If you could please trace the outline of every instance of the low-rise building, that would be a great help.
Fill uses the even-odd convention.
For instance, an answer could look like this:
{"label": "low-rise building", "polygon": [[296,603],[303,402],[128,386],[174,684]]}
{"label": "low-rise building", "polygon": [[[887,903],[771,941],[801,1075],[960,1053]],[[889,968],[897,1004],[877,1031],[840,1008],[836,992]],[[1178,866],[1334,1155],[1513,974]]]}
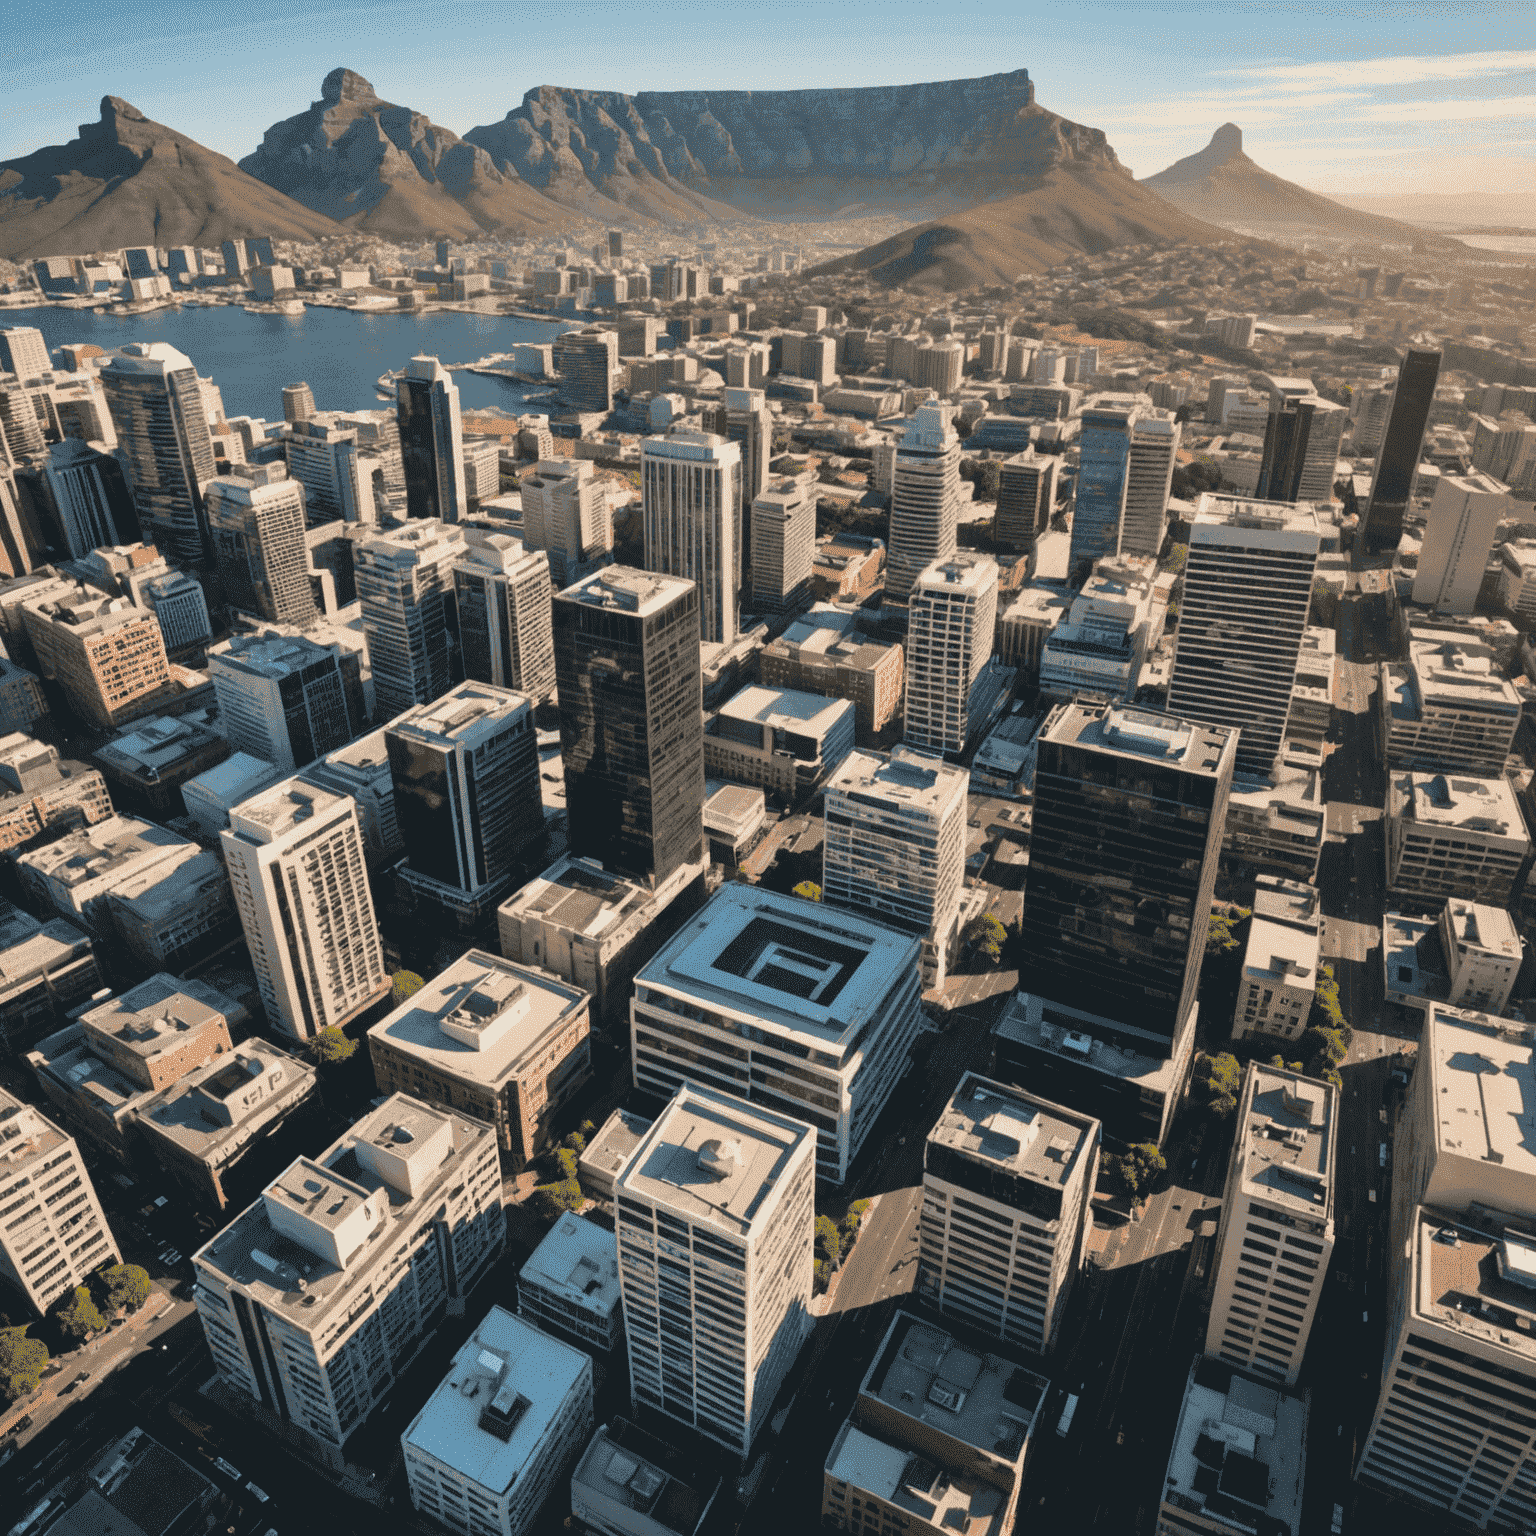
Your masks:
{"label": "low-rise building", "polygon": [[1536,540],[1513,540],[1499,547],[1497,554],[1500,565],[1499,599],[1505,610],[1526,630],[1536,627]]}
{"label": "low-rise building", "polygon": [[1023,677],[1037,677],[1041,666],[1045,647],[1058,626],[1066,619],[1072,603],[1071,595],[1059,588],[1043,584],[1034,584],[1023,588],[1015,599],[1000,615],[997,622],[997,650],[1005,665],[1016,668]]}
{"label": "low-rise building", "polygon": [[1044,642],[1039,673],[1040,690],[1049,698],[1063,700],[1084,693],[1114,701],[1127,701],[1134,695],[1145,659],[1161,637],[1166,604],[1158,601],[1155,566],[1151,561],[1100,560],[1074,600],[1065,619],[1056,623]]}
{"label": "low-rise building", "polygon": [[59,830],[95,824],[113,815],[111,800],[102,774],[79,762],[61,762],[56,748],[19,732],[0,736],[0,853],[22,849],[44,835],[56,835]]}
{"label": "low-rise building", "polygon": [[588,1193],[609,1200],[613,1199],[616,1179],[628,1162],[652,1121],[620,1107],[614,1110],[595,1134],[588,1139],[578,1161],[580,1183]]}
{"label": "low-rise building", "polygon": [[1333,630],[1308,625],[1303,635],[1286,729],[1287,738],[1320,743],[1326,738],[1331,721],[1336,650],[1336,636]]}
{"label": "low-rise building", "polygon": [[905,654],[901,644],[886,644],[867,637],[860,624],[860,610],[819,603],[763,649],[758,665],[763,686],[850,700],[855,705],[858,743],[867,745],[900,714],[905,673]]}
{"label": "low-rise building", "polygon": [[547,1331],[573,1338],[580,1347],[613,1352],[622,1341],[623,1319],[615,1232],[566,1211],[518,1273],[518,1312],[523,1318]]}
{"label": "low-rise building", "polygon": [[272,762],[236,751],[230,758],[190,780],[182,786],[182,797],[186,812],[203,835],[214,839],[230,825],[230,811],[247,799],[286,775]]}
{"label": "low-rise building", "polygon": [[182,787],[190,780],[227,759],[234,748],[211,722],[204,711],[181,717],[155,716],[138,720],[92,754],[93,760],[105,775],[117,807],[164,820],[183,815]]}
{"label": "low-rise building", "polygon": [[70,922],[56,918],[45,923],[0,898],[0,1048],[18,1055],[42,1036],[57,1028],[69,1013],[103,987],[102,975],[89,938]]}
{"label": "low-rise building", "polygon": [[1460,898],[1447,900],[1439,921],[1439,939],[1448,974],[1447,1003],[1452,1007],[1498,1014],[1504,1013],[1523,959],[1524,948],[1510,914],[1501,908]]}
{"label": "low-rise building", "polygon": [[855,708],[850,701],[795,691],[750,686],[725,703],[707,723],[704,738],[705,769],[708,776],[761,787],[789,801],[798,801],[818,789],[854,747]]}
{"label": "low-rise building", "polygon": [[198,846],[162,827],[129,817],[113,816],[22,855],[16,862],[22,884],[35,898],[67,918],[102,936],[113,933],[108,908],[108,896],[132,875],[178,863]]}
{"label": "low-rise building", "polygon": [[1508,909],[1523,879],[1532,848],[1511,782],[1504,778],[1471,778],[1439,773],[1407,773],[1391,775],[1387,808],[1387,885],[1393,897],[1434,909],[1453,896]]}
{"label": "low-rise building", "polygon": [[[818,540],[812,570],[812,589],[816,600],[831,602],[846,600],[858,602],[872,594],[881,585],[886,559],[886,548],[883,540],[843,532]],[[884,489],[888,494],[891,487],[887,484]]]}
{"label": "low-rise building", "polygon": [[1255,1034],[1296,1041],[1307,1028],[1318,978],[1320,947],[1321,906],[1318,892],[1314,886],[1261,875],[1257,880],[1239,984],[1232,1034],[1235,1041]]}
{"label": "low-rise building", "polygon": [[699,1536],[721,1490],[722,1478],[701,1464],[696,1455],[672,1446],[618,1416],[597,1431],[571,1476],[572,1513],[587,1529],[608,1536]]}
{"label": "low-rise building", "polygon": [[1321,773],[1313,769],[1293,769],[1281,763],[1272,778],[1234,777],[1224,826],[1219,882],[1223,893],[1245,896],[1260,875],[1307,884],[1315,882],[1327,830]]}
{"label": "low-rise building", "polygon": [[1437,919],[1389,912],[1382,917],[1384,993],[1387,1002],[1424,1012],[1432,1003],[1448,1001],[1449,978]]}
{"label": "low-rise building", "polygon": [[766,818],[766,798],[763,789],[707,779],[702,817],[711,862],[734,870],[762,839]]}
{"label": "low-rise building", "polygon": [[169,860],[143,864],[124,873],[108,892],[106,909],[115,932],[143,966],[167,970],[181,970],[220,947],[240,930],[227,871],[217,855],[188,842]]}
{"label": "low-rise building", "polygon": [[179,690],[171,675],[161,628],[153,615],[117,597],[107,597],[80,586],[73,596],[62,599],[43,597],[23,604],[27,630],[43,676],[57,681],[74,711],[90,726],[109,729],[146,712],[159,700],[174,697]]}
{"label": "low-rise building", "polygon": [[1414,637],[1406,663],[1381,663],[1380,704],[1388,764],[1393,768],[1492,777],[1503,773],[1521,717],[1521,698],[1511,682],[1497,675],[1490,659],[1464,646]]}
{"label": "low-rise building", "polygon": [[58,1518],[49,1517],[48,1530],[59,1536],[84,1536],[94,1532],[104,1536],[184,1536],[214,1524],[227,1505],[216,1484],[136,1426],[107,1448],[90,1467],[83,1492]]}

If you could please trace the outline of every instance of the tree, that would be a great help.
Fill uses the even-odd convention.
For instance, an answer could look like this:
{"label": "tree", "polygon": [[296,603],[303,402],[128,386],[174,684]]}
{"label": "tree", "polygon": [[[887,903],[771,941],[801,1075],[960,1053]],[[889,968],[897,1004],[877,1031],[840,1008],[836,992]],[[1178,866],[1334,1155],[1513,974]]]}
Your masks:
{"label": "tree", "polygon": [[841,1250],[845,1254],[851,1251],[857,1240],[863,1219],[872,1203],[869,1198],[854,1200],[849,1206],[838,1228]]}
{"label": "tree", "polygon": [[816,1216],[814,1229],[816,1250],[826,1260],[830,1267],[836,1267],[841,1256],[841,1241],[837,1225],[828,1215]]}
{"label": "tree", "polygon": [[316,1033],[309,1043],[310,1052],[318,1064],[324,1065],[344,1062],[352,1057],[357,1048],[356,1042],[347,1037],[341,1028],[333,1026],[327,1026]]}
{"label": "tree", "polygon": [[1197,1059],[1193,1080],[1193,1090],[1197,1101],[1205,1106],[1213,1115],[1224,1118],[1235,1111],[1241,1079],[1241,1069],[1236,1057],[1229,1053],[1221,1053],[1213,1057],[1203,1054]]}
{"label": "tree", "polygon": [[1126,1193],[1133,1195],[1146,1191],[1166,1172],[1166,1160],[1155,1144],[1149,1142],[1132,1145],[1124,1156],[1106,1155],[1104,1160],[1111,1179],[1119,1184]]}
{"label": "tree", "polygon": [[1007,938],[1007,929],[994,914],[986,912],[971,920],[962,932],[962,941],[964,945],[993,964],[997,964],[1001,958],[1003,946]]}
{"label": "tree", "polygon": [[147,1271],[138,1265],[118,1263],[99,1271],[98,1277],[104,1289],[104,1299],[108,1310],[114,1313],[139,1308],[148,1298],[151,1291],[151,1280]]}
{"label": "tree", "polygon": [[63,1336],[80,1342],[107,1327],[107,1323],[93,1300],[87,1287],[80,1285],[56,1308],[55,1317]]}
{"label": "tree", "polygon": [[822,886],[810,880],[804,880],[792,887],[792,894],[809,901],[820,902],[823,898]]}
{"label": "tree", "polygon": [[27,1326],[0,1330],[0,1397],[9,1405],[37,1390],[50,1357],[46,1346],[40,1341],[27,1337]]}
{"label": "tree", "polygon": [[424,979],[418,974],[409,970],[401,970],[392,976],[391,1002],[396,1007],[422,988],[425,984]]}
{"label": "tree", "polygon": [[587,1142],[587,1136],[578,1130],[568,1134],[562,1141],[561,1146],[571,1151],[578,1156],[585,1150]]}
{"label": "tree", "polygon": [[973,499],[978,502],[997,502],[1000,486],[1001,464],[995,460],[962,459],[959,472],[961,480],[974,484]]}
{"label": "tree", "polygon": [[1237,908],[1227,912],[1212,911],[1209,918],[1206,951],[1207,956],[1238,949],[1240,942],[1233,931],[1239,924],[1251,917],[1251,909]]}
{"label": "tree", "polygon": [[555,1221],[564,1212],[578,1210],[584,1202],[584,1195],[577,1180],[573,1177],[559,1180],[536,1188],[531,1199],[531,1206],[535,1215],[545,1220]]}
{"label": "tree", "polygon": [[1220,487],[1222,479],[1220,467],[1202,460],[1195,460],[1188,464],[1178,464],[1174,467],[1170,489],[1171,497],[1182,500],[1194,500],[1201,492],[1214,491]]}
{"label": "tree", "polygon": [[567,1146],[562,1146],[555,1149],[553,1157],[561,1179],[568,1180],[576,1180],[578,1173],[578,1154]]}

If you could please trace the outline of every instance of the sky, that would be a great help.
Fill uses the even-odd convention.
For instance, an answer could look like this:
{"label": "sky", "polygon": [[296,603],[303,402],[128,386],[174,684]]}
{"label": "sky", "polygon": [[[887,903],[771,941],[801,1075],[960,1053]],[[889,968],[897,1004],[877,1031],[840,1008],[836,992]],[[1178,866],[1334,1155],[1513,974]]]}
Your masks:
{"label": "sky", "polygon": [[237,159],[254,148],[268,125],[307,108],[329,69],[342,64],[369,78],[381,97],[409,106],[457,133],[501,118],[538,84],[627,91],[699,88],[773,89],[891,84],[1029,69],[1041,106],[1105,131],[1124,164],[1143,177],[1202,147],[1224,120],[1240,125],[1246,151],[1266,169],[1326,193],[1352,195],[1536,190],[1536,5],[1527,0],[1357,4],[1294,0],[1037,3],[832,0],[655,0],[647,6],[603,0],[369,0],[271,0],[259,7],[201,0],[80,0],[69,6],[36,7],[0,40],[0,160],[70,140],[107,93],[124,97],[153,118]]}

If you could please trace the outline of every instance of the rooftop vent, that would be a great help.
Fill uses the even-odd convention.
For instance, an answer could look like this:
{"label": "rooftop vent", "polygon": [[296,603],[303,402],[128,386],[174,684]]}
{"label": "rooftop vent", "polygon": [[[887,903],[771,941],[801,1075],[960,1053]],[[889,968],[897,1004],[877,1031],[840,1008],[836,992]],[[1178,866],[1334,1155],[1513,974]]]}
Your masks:
{"label": "rooftop vent", "polygon": [[700,1147],[697,1159],[697,1168],[717,1180],[723,1180],[740,1171],[744,1162],[742,1147],[739,1141],[713,1138],[704,1142]]}

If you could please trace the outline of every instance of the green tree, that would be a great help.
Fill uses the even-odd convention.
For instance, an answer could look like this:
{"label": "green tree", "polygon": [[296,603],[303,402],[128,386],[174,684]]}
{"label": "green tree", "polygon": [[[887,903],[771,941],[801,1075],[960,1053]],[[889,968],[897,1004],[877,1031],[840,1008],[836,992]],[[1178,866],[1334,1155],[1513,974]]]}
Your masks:
{"label": "green tree", "polygon": [[818,1258],[813,1260],[813,1294],[820,1294],[826,1291],[830,1282],[830,1267],[826,1260]]}
{"label": "green tree", "polygon": [[587,1144],[587,1137],[580,1130],[569,1133],[562,1141],[562,1147],[568,1149],[579,1156],[585,1149]]}
{"label": "green tree", "polygon": [[839,1225],[839,1236],[842,1254],[850,1252],[856,1242],[864,1218],[872,1203],[868,1198],[852,1201]]}
{"label": "green tree", "polygon": [[1117,1183],[1127,1194],[1134,1195],[1147,1192],[1166,1171],[1166,1160],[1155,1144],[1149,1142],[1132,1145],[1123,1156],[1107,1155],[1104,1160],[1112,1181]]}
{"label": "green tree", "polygon": [[0,1330],[0,1396],[8,1405],[36,1390],[50,1358],[46,1346],[40,1341],[27,1337],[27,1326]]}
{"label": "green tree", "polygon": [[108,1309],[114,1313],[138,1308],[147,1300],[151,1291],[151,1280],[147,1271],[140,1266],[120,1263],[108,1267],[99,1272],[99,1279],[104,1289],[104,1298]]}
{"label": "green tree", "polygon": [[1007,929],[994,914],[988,912],[979,915],[968,923],[962,933],[962,944],[995,965],[1000,961],[1004,944],[1007,938]]}
{"label": "green tree", "polygon": [[1206,955],[1211,956],[1223,952],[1230,952],[1241,946],[1235,931],[1240,924],[1251,917],[1251,909],[1236,908],[1225,912],[1213,910],[1209,916],[1206,946]]}
{"label": "green tree", "polygon": [[555,1221],[563,1212],[579,1210],[585,1198],[578,1181],[574,1178],[566,1178],[536,1187],[531,1200],[531,1206],[535,1215],[545,1220]]}
{"label": "green tree", "polygon": [[74,1288],[73,1292],[56,1308],[55,1318],[62,1333],[68,1338],[79,1341],[107,1328],[107,1323],[91,1296],[87,1287],[82,1285]]}
{"label": "green tree", "polygon": [[578,1175],[578,1157],[576,1152],[567,1146],[561,1146],[554,1150],[553,1159],[562,1180],[575,1180]]}
{"label": "green tree", "polygon": [[424,979],[418,974],[409,970],[402,970],[392,975],[391,1004],[397,1006],[422,988],[425,984]]}
{"label": "green tree", "polygon": [[1221,1053],[1213,1057],[1202,1054],[1197,1060],[1193,1077],[1193,1090],[1197,1101],[1203,1105],[1214,1115],[1224,1118],[1235,1111],[1241,1080],[1241,1069],[1236,1057],[1229,1053]]}
{"label": "green tree", "polygon": [[837,1225],[828,1215],[818,1215],[815,1220],[815,1244],[817,1252],[826,1260],[831,1267],[835,1267],[841,1256],[841,1241]]}
{"label": "green tree", "polygon": [[822,886],[810,880],[804,880],[792,887],[792,894],[810,901],[819,902],[823,899]]}
{"label": "green tree", "polygon": [[352,1057],[357,1048],[356,1042],[345,1035],[342,1029],[334,1026],[328,1026],[318,1031],[309,1043],[309,1050],[316,1062],[323,1065],[345,1062]]}

